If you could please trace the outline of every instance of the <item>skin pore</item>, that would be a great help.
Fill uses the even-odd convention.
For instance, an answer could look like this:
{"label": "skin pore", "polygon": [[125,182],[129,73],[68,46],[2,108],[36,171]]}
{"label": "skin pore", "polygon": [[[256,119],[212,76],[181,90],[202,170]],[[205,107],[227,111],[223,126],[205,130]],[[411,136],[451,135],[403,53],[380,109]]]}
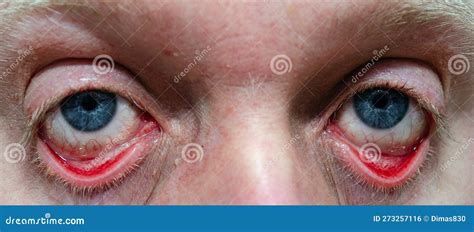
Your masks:
{"label": "skin pore", "polygon": [[[448,61],[455,55],[462,54],[472,65],[474,60],[474,6],[469,2],[455,4],[383,1],[152,1],[133,1],[78,2],[16,1],[0,3],[0,72],[0,153],[13,143],[25,143],[26,155],[21,162],[0,161],[0,204],[473,204],[474,134],[474,70],[454,75]],[[154,145],[126,175],[104,188],[84,188],[64,180],[44,158],[45,152],[38,149],[38,127],[68,92],[89,89],[101,88],[116,92],[133,103],[137,111],[144,112],[156,121],[161,128]],[[410,95],[436,119],[429,138],[429,153],[407,182],[391,188],[369,184],[339,157],[349,154],[332,143],[326,130],[328,123],[350,97],[351,93],[369,84],[396,87],[410,85]],[[114,59],[114,69],[109,73],[100,76],[92,69],[93,58],[105,53]],[[203,152],[201,160],[193,163],[183,161],[182,149],[189,143],[198,143]],[[281,74],[271,68],[272,58],[283,54],[291,60],[291,70]],[[385,53],[359,80],[353,82],[350,77],[374,57],[374,51]],[[400,82],[382,75],[399,75]]]}

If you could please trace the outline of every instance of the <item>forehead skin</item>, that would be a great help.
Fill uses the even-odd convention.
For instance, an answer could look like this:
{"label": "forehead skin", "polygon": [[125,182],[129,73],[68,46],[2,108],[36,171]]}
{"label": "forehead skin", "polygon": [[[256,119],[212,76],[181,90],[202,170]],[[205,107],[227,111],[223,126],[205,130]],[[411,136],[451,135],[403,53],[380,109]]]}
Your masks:
{"label": "forehead skin", "polygon": [[[434,63],[449,50],[456,49],[468,54],[472,53],[473,9],[471,2],[455,4],[383,1],[260,1],[121,1],[89,2],[26,1],[6,4],[0,10],[2,17],[10,30],[31,28],[32,32],[27,38],[17,38],[21,36],[14,32],[11,39],[2,45],[25,44],[37,39],[38,47],[48,46],[47,42],[58,40],[65,41],[58,29],[82,30],[108,42],[96,47],[109,50],[111,45],[122,48],[129,57],[139,52],[143,60],[138,60],[129,68],[139,71],[159,72],[172,77],[174,73],[166,72],[172,68],[181,69],[187,65],[194,52],[210,46],[213,54],[200,65],[201,74],[196,70],[189,76],[199,78],[204,74],[212,73],[229,74],[216,76],[207,75],[205,80],[214,83],[219,82],[239,85],[248,82],[249,72],[264,75],[270,72],[268,65],[272,57],[278,54],[286,54],[291,58],[294,67],[292,75],[304,82],[318,72],[326,77],[339,76],[364,61],[373,50],[388,45],[392,46],[392,56],[402,55]],[[47,33],[51,36],[48,41],[42,40],[33,32],[39,31],[30,24],[39,24],[37,18],[48,19],[44,24],[60,24],[59,28],[52,27]],[[65,49],[79,57],[74,51],[84,48],[78,43],[75,47]],[[151,61],[156,70],[143,70],[146,64]],[[181,56],[175,59],[164,56],[170,51]],[[326,67],[329,62],[338,66],[338,71]],[[281,79],[269,78],[270,81],[286,81],[292,78]],[[449,35],[450,43],[445,43]],[[460,48],[452,48],[453,43]],[[430,36],[435,33],[440,37]]]}

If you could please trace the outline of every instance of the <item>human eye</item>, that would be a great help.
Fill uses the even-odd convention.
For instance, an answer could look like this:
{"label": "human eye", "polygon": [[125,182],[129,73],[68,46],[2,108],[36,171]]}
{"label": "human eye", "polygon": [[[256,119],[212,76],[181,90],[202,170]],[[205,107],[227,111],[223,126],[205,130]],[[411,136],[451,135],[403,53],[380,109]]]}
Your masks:
{"label": "human eye", "polygon": [[439,133],[443,125],[443,89],[438,76],[429,66],[414,61],[384,60],[370,71],[359,82],[349,85],[345,95],[327,124],[325,131],[325,140],[332,153],[347,172],[351,174],[358,183],[376,190],[388,190],[399,189],[414,179],[428,157],[433,154],[433,136]]}
{"label": "human eye", "polygon": [[150,104],[143,95],[143,90],[130,79],[130,74],[119,67],[113,72],[105,74],[94,72],[92,65],[85,61],[75,62],[63,61],[46,67],[35,76],[27,89],[25,100],[26,111],[31,116],[29,145],[35,151],[34,158],[35,162],[46,175],[66,185],[75,192],[95,192],[107,189],[118,184],[139,165],[142,160],[150,153],[161,138],[162,128],[155,118],[150,115],[145,106]]}

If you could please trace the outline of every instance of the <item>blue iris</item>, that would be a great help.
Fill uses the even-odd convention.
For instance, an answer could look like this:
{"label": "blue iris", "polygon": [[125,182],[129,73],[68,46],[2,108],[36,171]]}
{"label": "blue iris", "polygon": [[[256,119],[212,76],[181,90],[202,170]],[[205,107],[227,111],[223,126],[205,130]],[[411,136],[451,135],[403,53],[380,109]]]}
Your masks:
{"label": "blue iris", "polygon": [[99,91],[87,91],[79,93],[73,95],[64,100],[60,108],[62,114],[67,122],[74,128],[78,130],[87,132],[99,130],[107,125],[112,119],[116,112],[117,104],[116,94]]}
{"label": "blue iris", "polygon": [[374,89],[369,89],[355,95],[353,99],[354,107],[356,114],[365,124],[373,128],[380,129],[385,129],[392,128],[404,118],[408,110],[409,102],[409,98],[401,92],[392,89],[382,88],[372,88]]}

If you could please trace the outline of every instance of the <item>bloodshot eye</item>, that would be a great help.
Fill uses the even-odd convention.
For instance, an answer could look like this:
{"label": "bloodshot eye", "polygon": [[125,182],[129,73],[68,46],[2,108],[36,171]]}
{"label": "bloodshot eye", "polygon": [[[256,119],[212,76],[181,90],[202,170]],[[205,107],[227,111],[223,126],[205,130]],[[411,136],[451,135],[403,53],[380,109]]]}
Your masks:
{"label": "bloodshot eye", "polygon": [[401,92],[390,88],[370,88],[355,94],[335,115],[327,127],[334,149],[335,155],[340,159],[358,176],[375,187],[389,188],[399,186],[412,176],[422,163],[428,151],[429,142],[427,138],[432,123],[429,115],[408,96]]}
{"label": "bloodshot eye", "polygon": [[159,137],[160,127],[147,113],[140,110],[125,99],[113,93],[99,90],[90,90],[76,93],[66,97],[59,105],[46,115],[39,132],[37,147],[41,159],[49,171],[66,183],[75,188],[83,188],[90,189],[109,186],[132,170],[150,149]]}

